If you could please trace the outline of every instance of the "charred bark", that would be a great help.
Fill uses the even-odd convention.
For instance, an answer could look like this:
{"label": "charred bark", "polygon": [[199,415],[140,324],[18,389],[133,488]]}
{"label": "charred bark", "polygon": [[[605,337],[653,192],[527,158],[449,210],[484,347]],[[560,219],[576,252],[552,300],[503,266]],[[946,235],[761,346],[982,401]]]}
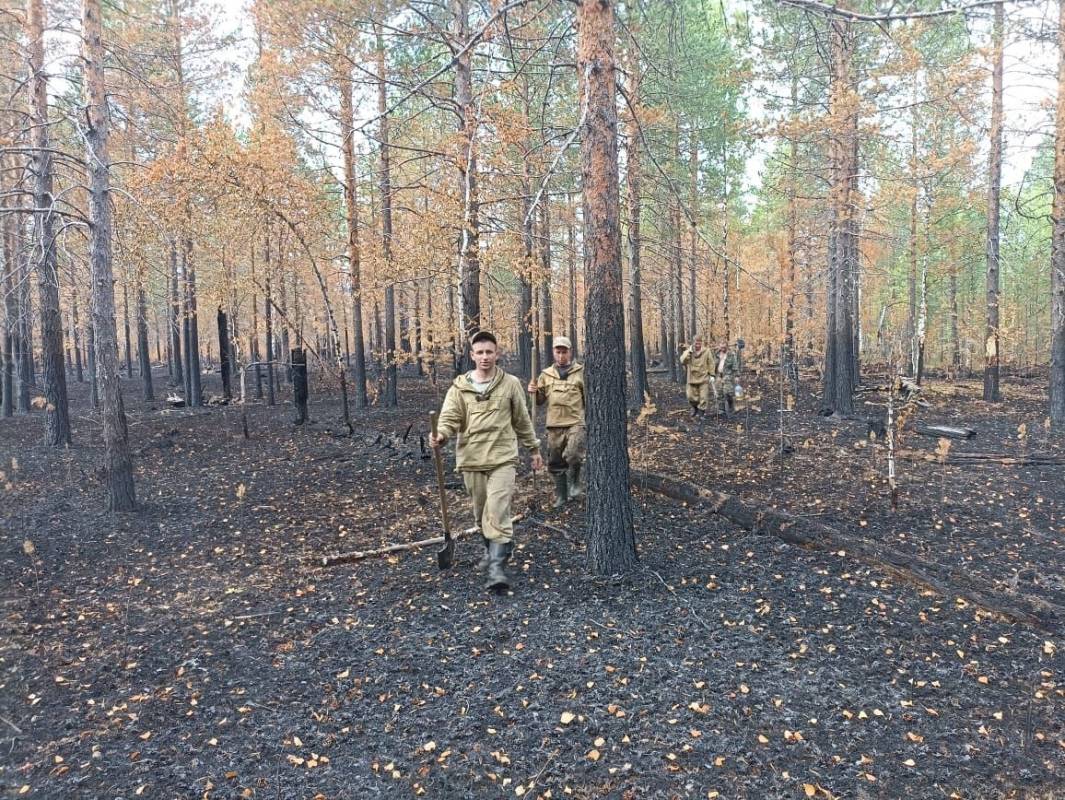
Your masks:
{"label": "charred bark", "polygon": [[385,51],[382,32],[379,25],[376,30],[377,48],[377,68],[378,110],[381,116],[378,135],[380,150],[380,189],[382,206],[381,215],[382,253],[384,261],[386,281],[384,314],[385,354],[383,404],[387,407],[398,407],[396,348],[396,315],[394,273],[392,263],[392,210],[393,194],[390,171],[389,118],[387,111],[387,83]]}
{"label": "charred bark", "polygon": [[1004,10],[1002,4],[996,4],[994,11],[993,40],[992,97],[991,114],[986,249],[986,287],[987,317],[983,398],[987,402],[997,402],[1001,399],[999,386],[1001,353],[1000,348],[999,280],[1000,270],[1000,205],[1002,164],[1003,64],[1003,42]]}
{"label": "charred bark", "polygon": [[[34,176],[34,256],[38,285],[42,365],[45,401],[46,427],[45,440],[48,445],[61,448],[72,443],[63,352],[63,339],[59,292],[59,278],[55,237],[53,201],[53,165],[49,131],[47,76],[44,71],[44,40],[45,24],[43,0],[29,0],[30,75],[33,103],[33,123],[31,137],[33,148],[31,163]],[[31,355],[32,351],[28,346],[23,353]]]}
{"label": "charred bark", "polygon": [[582,0],[579,6],[578,70],[582,109],[581,161],[585,232],[585,265],[587,280],[586,329],[596,333],[586,342],[588,451],[587,551],[589,568],[596,574],[615,574],[631,569],[637,561],[630,492],[625,399],[625,344],[623,310],[623,287],[620,246],[616,92],[613,46],[616,38],[613,3],[608,0]]}
{"label": "charred bark", "polygon": [[97,371],[101,390],[103,433],[107,461],[108,509],[112,511],[132,511],[137,507],[126,418],[120,384],[115,319],[111,239],[110,166],[108,150],[108,116],[104,76],[104,50],[99,0],[83,0],[83,31],[87,109],[85,137],[87,149],[86,159],[90,176],[90,223],[91,229],[90,262],[93,291],[93,327],[98,360]]}
{"label": "charred bark", "polygon": [[1051,424],[1059,431],[1065,429],[1065,0],[1059,0],[1059,25],[1058,34],[1059,54],[1054,179],[1052,246],[1050,265],[1051,277],[1051,319],[1049,400]]}
{"label": "charred bark", "polygon": [[355,169],[353,85],[348,67],[345,67],[340,79],[341,105],[341,129],[343,144],[345,209],[347,218],[347,243],[352,310],[352,348],[354,352],[353,378],[354,382],[354,402],[356,409],[365,409],[368,405],[365,345],[363,327],[362,279],[357,192]]}

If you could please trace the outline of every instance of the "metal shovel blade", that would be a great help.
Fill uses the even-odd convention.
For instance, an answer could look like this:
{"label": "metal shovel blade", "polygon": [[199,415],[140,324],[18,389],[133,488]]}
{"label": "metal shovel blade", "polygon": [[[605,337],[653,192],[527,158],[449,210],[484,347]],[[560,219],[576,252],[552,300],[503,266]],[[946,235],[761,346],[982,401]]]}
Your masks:
{"label": "metal shovel blade", "polygon": [[442,549],[438,551],[437,556],[438,566],[440,570],[445,570],[451,567],[454,563],[455,541],[451,536],[449,530],[445,534],[445,543]]}

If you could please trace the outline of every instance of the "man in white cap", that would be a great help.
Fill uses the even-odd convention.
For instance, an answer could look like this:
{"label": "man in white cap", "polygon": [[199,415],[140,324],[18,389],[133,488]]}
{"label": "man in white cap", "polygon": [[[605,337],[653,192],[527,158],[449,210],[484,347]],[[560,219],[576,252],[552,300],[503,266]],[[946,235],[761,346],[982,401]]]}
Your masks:
{"label": "man in white cap", "polygon": [[553,339],[554,363],[542,371],[527,387],[528,392],[535,395],[536,405],[547,405],[546,425],[548,452],[548,468],[554,477],[556,496],[553,507],[560,508],[569,500],[577,498],[583,493],[580,478],[581,469],[585,451],[585,396],[584,366],[572,360],[572,344],[566,336],[558,336]]}

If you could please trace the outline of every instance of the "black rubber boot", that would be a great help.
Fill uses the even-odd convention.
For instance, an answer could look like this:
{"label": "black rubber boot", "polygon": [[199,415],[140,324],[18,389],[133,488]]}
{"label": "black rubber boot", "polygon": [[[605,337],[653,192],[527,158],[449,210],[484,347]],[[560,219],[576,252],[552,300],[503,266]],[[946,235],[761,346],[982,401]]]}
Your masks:
{"label": "black rubber boot", "polygon": [[569,498],[568,477],[566,472],[561,472],[557,473],[553,473],[553,477],[555,485],[555,498],[552,504],[553,509],[559,509],[563,507]]}
{"label": "black rubber boot", "polygon": [[734,411],[734,400],[732,396],[726,395],[724,400],[725,416],[727,418],[732,418]]}
{"label": "black rubber boot", "polygon": [[690,415],[695,418],[699,413],[698,403],[689,401],[691,406],[691,410]]}
{"label": "black rubber boot", "polygon": [[568,472],[569,487],[568,490],[568,498],[572,500],[583,496],[584,492],[580,477],[581,475],[582,464],[578,463],[569,467]]}
{"label": "black rubber boot", "polygon": [[487,579],[485,585],[486,590],[498,592],[503,592],[510,588],[509,579],[505,572],[504,567],[510,558],[513,546],[511,542],[504,543],[496,541],[489,542],[488,557]]}
{"label": "black rubber boot", "polygon": [[476,570],[483,572],[488,568],[489,562],[489,541],[482,533],[480,536],[483,546],[483,552],[481,557],[476,566]]}

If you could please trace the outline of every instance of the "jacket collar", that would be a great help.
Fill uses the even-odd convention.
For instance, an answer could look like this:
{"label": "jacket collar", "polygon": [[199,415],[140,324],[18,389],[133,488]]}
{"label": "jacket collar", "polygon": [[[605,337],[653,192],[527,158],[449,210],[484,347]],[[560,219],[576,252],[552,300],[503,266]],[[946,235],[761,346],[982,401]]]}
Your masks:
{"label": "jacket collar", "polygon": [[[567,375],[573,375],[583,370],[584,366],[582,363],[574,362],[570,364]],[[561,378],[556,365],[553,363],[543,371],[557,379]]]}
{"label": "jacket collar", "polygon": [[494,375],[489,384],[488,388],[482,393],[478,393],[472,384],[469,377],[470,372],[465,372],[454,379],[453,384],[460,391],[477,394],[483,397],[487,397],[499,386],[506,374],[499,366],[496,366]]}

